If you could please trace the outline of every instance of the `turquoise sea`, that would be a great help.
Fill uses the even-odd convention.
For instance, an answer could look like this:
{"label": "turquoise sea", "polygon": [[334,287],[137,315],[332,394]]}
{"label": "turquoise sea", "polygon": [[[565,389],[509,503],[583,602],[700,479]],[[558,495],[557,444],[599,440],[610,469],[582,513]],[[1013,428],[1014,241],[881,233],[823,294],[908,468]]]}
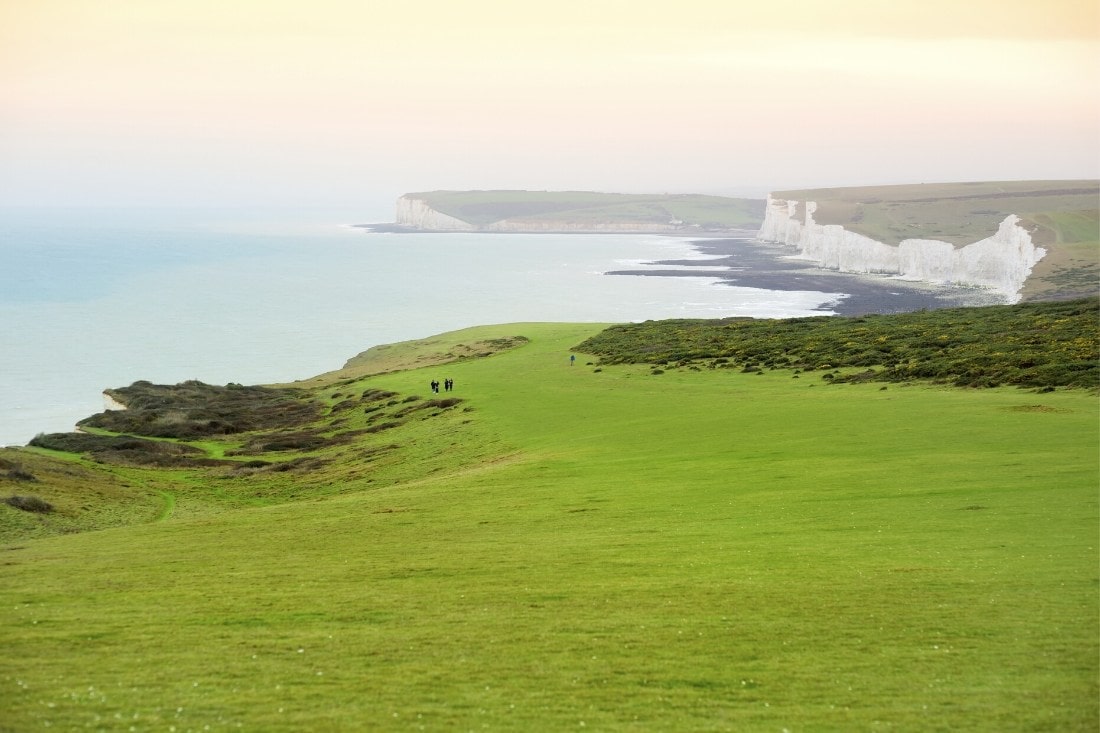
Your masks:
{"label": "turquoise sea", "polygon": [[195,378],[212,384],[285,382],[340,368],[346,359],[374,345],[422,337],[473,325],[525,321],[618,322],[677,317],[822,315],[841,294],[810,291],[777,291],[728,286],[706,277],[610,277],[606,271],[645,270],[652,261],[703,258],[688,240],[650,235],[374,234],[351,224],[389,220],[386,212],[0,209],[0,445],[23,444],[39,432],[71,431],[76,421],[103,409],[102,390],[143,379],[166,384]]}

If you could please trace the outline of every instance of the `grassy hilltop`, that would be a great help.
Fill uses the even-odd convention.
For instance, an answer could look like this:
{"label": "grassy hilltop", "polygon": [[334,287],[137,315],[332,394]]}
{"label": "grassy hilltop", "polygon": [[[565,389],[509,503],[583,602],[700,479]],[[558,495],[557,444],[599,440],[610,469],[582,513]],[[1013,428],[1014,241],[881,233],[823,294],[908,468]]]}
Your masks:
{"label": "grassy hilltop", "polygon": [[[0,496],[22,496],[22,506],[0,505],[0,609],[0,730],[465,730],[487,728],[511,730],[1096,730],[1098,718],[1097,465],[1100,425],[1095,388],[1068,387],[1082,370],[1020,363],[1050,353],[1052,364],[1091,360],[1094,385],[1100,304],[1093,300],[939,312],[941,320],[797,319],[797,323],[647,322],[642,335],[591,324],[516,324],[470,329],[366,352],[333,373],[282,387],[135,384],[113,392],[132,409],[88,418],[84,433],[41,436],[35,448],[0,450]],[[1006,386],[980,389],[951,387],[952,377],[906,373],[888,382],[841,379],[912,362],[990,368]],[[862,340],[884,353],[876,367],[838,362]],[[431,394],[428,381],[454,378],[455,391]],[[989,348],[957,338],[962,331],[980,333]]]}
{"label": "grassy hilltop", "polygon": [[1022,293],[1027,300],[1049,297],[1082,297],[1096,294],[1100,285],[1100,182],[1093,180],[1045,181],[948,183],[774,191],[775,198],[817,202],[814,220],[821,224],[836,224],[879,241],[894,244],[909,238],[937,239],[962,246],[991,236],[1009,214],[1020,216],[1022,226],[1030,231],[1034,242],[1049,252],[1036,266]]}
{"label": "grassy hilltop", "polygon": [[405,194],[409,197],[422,199],[433,209],[478,227],[483,227],[505,219],[534,223],[563,221],[576,225],[594,225],[611,222],[647,223],[663,227],[673,220],[681,221],[685,227],[695,227],[706,230],[718,230],[759,227],[763,219],[764,201],[760,200],[691,194],[620,194],[614,193],[495,190],[491,191],[437,191]]}

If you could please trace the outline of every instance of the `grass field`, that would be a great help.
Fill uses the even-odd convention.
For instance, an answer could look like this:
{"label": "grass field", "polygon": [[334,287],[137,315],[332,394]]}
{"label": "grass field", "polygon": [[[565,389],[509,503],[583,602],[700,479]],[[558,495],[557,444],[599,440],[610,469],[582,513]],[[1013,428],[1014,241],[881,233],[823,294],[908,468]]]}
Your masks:
{"label": "grass field", "polygon": [[571,226],[604,224],[609,222],[642,223],[664,226],[674,219],[705,230],[715,230],[758,227],[763,220],[764,200],[689,194],[629,194],[586,192],[552,192],[505,190],[501,191],[438,191],[408,194],[408,196],[425,200],[433,209],[480,227],[504,220],[528,222],[534,225],[544,222],[568,222]]}
{"label": "grass field", "polygon": [[[601,329],[600,325],[514,324],[472,330],[377,354],[386,365],[372,370],[369,357],[300,386],[325,406],[324,445],[301,454],[315,461],[294,470],[117,466],[41,451],[4,451],[0,468],[39,476],[39,482],[0,478],[0,492],[33,490],[78,519],[79,480],[113,487],[102,503],[126,512],[128,490],[144,523],[32,539],[4,505],[0,554],[0,730],[213,731],[394,730],[838,730],[1046,731],[1098,729],[1098,407],[1095,392],[961,389],[914,384],[831,384],[810,373],[673,369],[654,375],[648,365],[602,365],[572,348]],[[460,344],[489,343],[524,336],[490,357],[391,371]],[[430,379],[455,378],[457,404],[401,413],[426,402]],[[200,440],[211,455],[244,463],[248,435]],[[50,496],[47,469],[71,481]]]}

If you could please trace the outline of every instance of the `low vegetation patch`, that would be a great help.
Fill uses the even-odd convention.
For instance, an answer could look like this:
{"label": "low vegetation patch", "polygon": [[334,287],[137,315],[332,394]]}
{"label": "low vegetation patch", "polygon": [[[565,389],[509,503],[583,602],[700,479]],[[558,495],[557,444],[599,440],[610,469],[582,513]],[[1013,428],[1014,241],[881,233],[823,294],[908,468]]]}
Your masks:
{"label": "low vegetation patch", "polygon": [[34,513],[49,513],[55,510],[49,502],[35,496],[17,496],[9,497],[3,501],[8,505],[23,511]]}
{"label": "low vegetation patch", "polygon": [[203,450],[189,445],[163,440],[154,440],[128,435],[103,435],[71,432],[63,433],[41,434],[32,439],[29,445],[34,447],[70,453],[84,454],[99,462],[126,465],[168,467],[182,467],[220,465],[221,461],[208,458]]}
{"label": "low vegetation patch", "polygon": [[434,409],[447,409],[462,403],[461,398],[443,398],[437,399],[425,400],[404,408],[394,414],[399,417],[405,416],[414,413],[418,411]]}
{"label": "low vegetation patch", "polygon": [[231,384],[224,387],[209,385],[193,380],[172,386],[139,381],[127,387],[107,391],[108,395],[126,406],[126,410],[111,410],[96,414],[80,422],[80,426],[93,427],[117,433],[134,433],[147,436],[192,439],[305,424],[317,418],[321,412],[321,404],[307,397],[301,390]]}
{"label": "low vegetation patch", "polygon": [[0,459],[0,478],[4,478],[16,481],[35,481],[36,479],[32,473],[24,469],[23,465],[17,462]]}
{"label": "low vegetation patch", "polygon": [[1082,300],[942,310],[880,316],[802,318],[779,320],[728,319],[651,321],[614,326],[579,345],[578,350],[599,355],[602,364],[641,363],[667,367],[737,368],[744,372],[762,369],[825,370],[860,368],[857,372],[831,374],[832,383],[863,381],[901,382],[923,380],[972,387],[1016,386],[1034,388],[1074,387],[1095,389],[1100,386],[1100,298]]}

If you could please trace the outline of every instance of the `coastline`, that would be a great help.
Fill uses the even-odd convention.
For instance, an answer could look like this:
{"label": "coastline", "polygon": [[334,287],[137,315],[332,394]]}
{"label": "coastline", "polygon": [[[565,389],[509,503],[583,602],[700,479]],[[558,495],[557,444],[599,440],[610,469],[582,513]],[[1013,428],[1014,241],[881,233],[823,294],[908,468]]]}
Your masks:
{"label": "coastline", "polygon": [[[167,237],[165,247],[150,249],[140,245],[147,237],[165,238],[165,227],[143,224],[122,238],[109,226],[82,228],[63,220],[43,226],[30,219],[21,234],[12,271],[36,288],[5,293],[10,345],[1,358],[8,377],[0,392],[5,419],[0,425],[0,445],[23,445],[39,432],[68,432],[81,419],[103,410],[103,389],[143,379],[166,384],[194,378],[211,384],[284,382],[319,374],[367,347],[503,320],[576,322],[720,316],[712,305],[729,297],[710,284],[778,291],[774,308],[796,300],[794,293],[847,294],[830,302],[808,301],[785,315],[757,315],[762,318],[832,313],[854,315],[978,304],[988,293],[828,271],[790,258],[789,247],[753,242],[753,231],[645,235],[640,247],[627,235],[559,238],[550,249],[509,247],[509,233],[474,238],[477,245],[455,258],[450,236],[428,235],[396,244],[380,233],[377,247],[362,247],[362,239],[346,229],[309,230],[308,240],[296,229],[287,238],[265,221],[259,232],[243,226],[189,230]],[[665,278],[639,287],[598,277],[598,273]],[[485,277],[488,297],[465,299],[465,283]],[[209,329],[211,314],[230,314],[233,328]],[[394,272],[416,272],[416,299]],[[70,241],[97,244],[78,251],[97,255],[72,259]],[[50,281],[40,279],[41,261],[53,262]],[[299,284],[295,300],[284,298],[287,281]],[[677,243],[675,247],[651,246],[658,238]],[[679,286],[668,277],[697,279]],[[326,263],[338,260],[348,266],[334,269]],[[50,238],[60,224],[66,236]],[[556,252],[550,261],[538,253]],[[29,246],[40,239],[53,244]]]}
{"label": "coastline", "polygon": [[[656,277],[704,277],[718,280],[727,285],[772,290],[804,290],[845,293],[846,297],[819,309],[843,316],[897,313],[955,307],[1005,304],[1004,299],[994,292],[974,287],[955,286],[901,279],[892,276],[848,273],[821,268],[807,261],[795,257],[796,249],[781,244],[759,241],[753,237],[727,237],[691,238],[690,244],[702,254],[708,255],[708,259],[664,260],[653,262],[649,270],[609,270],[606,275]],[[661,264],[667,266],[674,269],[660,269]]]}
{"label": "coastline", "polygon": [[[601,277],[605,270],[634,267],[634,261],[696,257],[689,238],[629,235],[609,236],[430,234],[412,238],[390,233],[364,237],[364,229],[331,224],[364,221],[341,213],[319,218],[311,213],[249,214],[238,220],[225,216],[182,226],[178,218],[153,212],[135,219],[118,210],[93,217],[82,211],[63,218],[52,212],[28,214],[12,222],[6,273],[15,286],[0,298],[9,336],[0,360],[6,378],[0,386],[0,445],[23,445],[40,432],[69,432],[79,420],[104,409],[102,390],[142,380],[168,384],[195,379],[211,384],[289,382],[327,372],[370,346],[404,341],[476,325],[510,321],[607,322],[714,315],[731,294],[684,280],[635,281]],[[783,298],[769,308],[791,303],[802,316],[819,304],[805,298]],[[479,283],[479,298],[468,297],[471,282]]]}
{"label": "coastline", "polygon": [[[702,230],[686,227],[680,231],[658,230],[647,232],[636,230],[586,230],[534,231],[525,233],[563,235],[648,234],[685,240],[707,259],[673,259],[651,261],[647,270],[620,269],[607,271],[606,275],[654,277],[698,277],[718,280],[725,285],[779,291],[812,291],[845,293],[845,297],[819,307],[821,311],[843,316],[898,313],[934,309],[1005,304],[1005,299],[994,292],[978,287],[951,285],[906,279],[884,274],[849,273],[823,268],[811,262],[797,257],[797,249],[785,245],[756,239],[757,231],[752,229]],[[352,224],[368,233],[411,234],[454,233],[419,228],[393,223]],[[517,233],[484,229],[463,233],[494,235]]]}
{"label": "coastline", "polygon": [[484,229],[456,230],[424,228],[394,223],[360,223],[347,225],[352,228],[365,230],[369,234],[472,234],[499,235],[538,235],[542,234],[559,235],[648,235],[673,237],[692,240],[708,238],[737,238],[745,236],[755,237],[758,229],[703,229],[692,226],[685,226],[678,228],[661,227],[652,229],[640,228],[606,228],[596,229],[588,228],[532,229],[521,231],[511,231],[499,229]]}

